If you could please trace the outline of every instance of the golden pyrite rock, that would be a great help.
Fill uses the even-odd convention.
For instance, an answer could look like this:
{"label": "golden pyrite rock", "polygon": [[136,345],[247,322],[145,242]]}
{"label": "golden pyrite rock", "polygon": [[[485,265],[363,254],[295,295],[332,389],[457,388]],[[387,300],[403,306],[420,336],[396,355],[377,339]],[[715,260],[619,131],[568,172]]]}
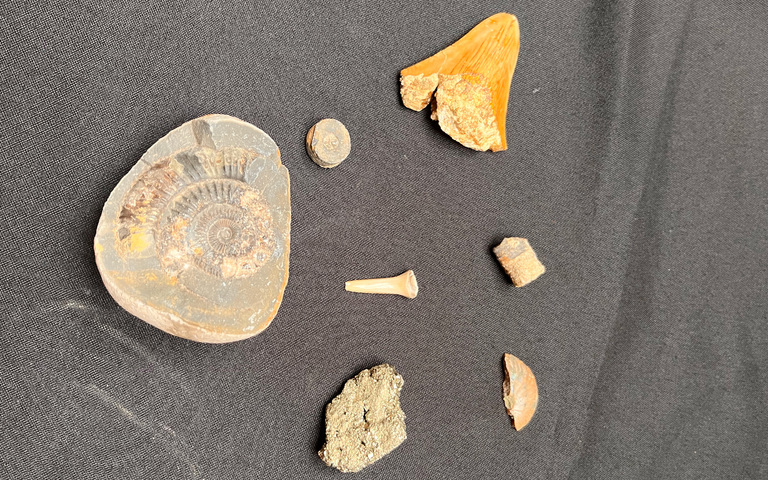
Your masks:
{"label": "golden pyrite rock", "polygon": [[342,472],[356,472],[375,462],[399,446],[406,438],[405,415],[400,406],[399,396],[404,382],[402,377],[389,364],[383,364],[362,371],[353,378],[347,381],[341,393],[326,406],[326,443],[318,453],[321,459],[329,466],[335,467]]}
{"label": "golden pyrite rock", "polygon": [[406,108],[419,111],[432,102],[432,119],[438,121],[442,130],[464,146],[481,151],[501,151],[507,148],[505,125],[510,85],[517,61],[519,49],[519,28],[517,18],[509,13],[499,13],[484,20],[458,41],[434,55],[401,71],[401,97]]}
{"label": "golden pyrite rock", "polygon": [[278,147],[268,135],[251,124],[227,115],[208,115],[183,124],[152,145],[112,192],[103,209],[94,242],[97,265],[107,290],[121,306],[141,319],[171,334],[199,342],[224,343],[251,337],[267,327],[279,308],[287,281],[290,240],[290,188],[288,171],[281,163]]}

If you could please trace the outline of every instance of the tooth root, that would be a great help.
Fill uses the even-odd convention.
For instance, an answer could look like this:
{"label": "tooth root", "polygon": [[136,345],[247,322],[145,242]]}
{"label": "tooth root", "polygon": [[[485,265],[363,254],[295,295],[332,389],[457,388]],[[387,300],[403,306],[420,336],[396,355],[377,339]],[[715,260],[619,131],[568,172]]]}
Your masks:
{"label": "tooth root", "polygon": [[432,118],[438,121],[442,130],[466,147],[482,151],[488,150],[499,151],[507,149],[506,132],[505,127],[510,85],[517,61],[519,50],[519,26],[516,16],[506,13],[499,13],[484,20],[453,44],[434,55],[401,71],[401,95],[405,106],[413,110],[421,110],[434,100]]}
{"label": "tooth root", "polygon": [[400,295],[409,298],[415,298],[418,293],[418,286],[414,272],[410,270],[400,275],[393,277],[356,280],[345,282],[345,289],[351,292],[377,294],[391,294]]}

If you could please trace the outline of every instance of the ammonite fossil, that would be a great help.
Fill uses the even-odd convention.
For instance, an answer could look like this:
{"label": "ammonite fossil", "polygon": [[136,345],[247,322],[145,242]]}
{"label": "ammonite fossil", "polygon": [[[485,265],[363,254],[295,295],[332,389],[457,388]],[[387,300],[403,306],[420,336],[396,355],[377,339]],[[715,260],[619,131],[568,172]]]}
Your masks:
{"label": "ammonite fossil", "polygon": [[256,335],[268,326],[279,308],[288,276],[290,237],[290,187],[288,170],[281,164],[279,148],[268,135],[251,124],[227,115],[208,115],[183,124],[153,145],[114,189],[104,207],[94,242],[97,265],[107,290],[123,308],[145,321],[171,334],[197,341],[215,343],[235,341]]}

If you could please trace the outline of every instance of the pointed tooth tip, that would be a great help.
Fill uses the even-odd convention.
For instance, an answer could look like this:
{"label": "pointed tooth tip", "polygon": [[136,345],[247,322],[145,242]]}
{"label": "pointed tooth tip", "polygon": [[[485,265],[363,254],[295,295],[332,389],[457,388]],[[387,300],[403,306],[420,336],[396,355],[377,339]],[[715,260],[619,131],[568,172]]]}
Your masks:
{"label": "pointed tooth tip", "polygon": [[489,24],[500,24],[507,27],[519,24],[519,22],[516,16],[512,14],[505,12],[501,12],[487,18],[481,23],[486,22]]}
{"label": "pointed tooth tip", "polygon": [[513,14],[506,12],[500,12],[490,17],[493,18],[513,22],[513,21],[517,21],[517,17]]}

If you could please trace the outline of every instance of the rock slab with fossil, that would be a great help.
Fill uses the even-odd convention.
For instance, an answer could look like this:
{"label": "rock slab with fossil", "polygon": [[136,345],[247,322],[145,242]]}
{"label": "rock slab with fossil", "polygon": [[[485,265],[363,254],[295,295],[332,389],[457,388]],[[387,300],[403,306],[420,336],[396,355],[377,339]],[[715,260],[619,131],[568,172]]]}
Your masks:
{"label": "rock slab with fossil", "polygon": [[287,281],[290,243],[290,186],[288,170],[282,165],[278,147],[267,134],[247,122],[225,115],[207,115],[183,124],[152,145],[115,188],[104,206],[94,242],[97,265],[107,290],[123,308],[146,322],[174,335],[201,342],[224,343],[251,337],[265,329],[277,313]]}

